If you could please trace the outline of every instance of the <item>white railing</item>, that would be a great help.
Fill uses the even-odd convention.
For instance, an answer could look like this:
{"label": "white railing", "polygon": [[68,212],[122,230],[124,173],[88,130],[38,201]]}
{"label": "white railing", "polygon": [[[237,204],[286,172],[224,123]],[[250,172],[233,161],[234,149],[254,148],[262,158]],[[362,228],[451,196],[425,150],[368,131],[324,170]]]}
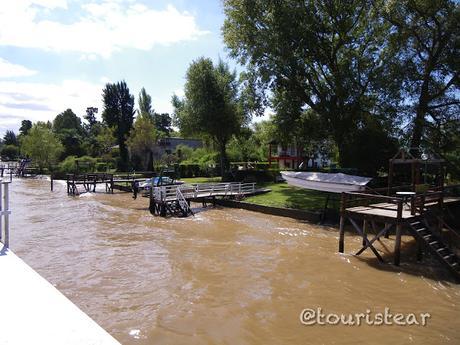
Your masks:
{"label": "white railing", "polygon": [[179,190],[184,199],[188,199],[201,197],[222,196],[229,196],[244,195],[254,193],[256,189],[255,183],[234,183],[208,183],[192,184],[172,185],[153,187],[153,195],[156,200],[167,200],[178,199],[177,195],[178,195],[177,191]]}
{"label": "white railing", "polygon": [[11,212],[9,208],[9,186],[10,182],[2,181],[0,179],[0,240],[4,245],[5,247],[9,247],[9,216]]}
{"label": "white railing", "polygon": [[187,201],[182,193],[180,188],[177,188],[176,191],[176,197],[182,210],[186,212],[186,214],[190,213],[190,209]]}

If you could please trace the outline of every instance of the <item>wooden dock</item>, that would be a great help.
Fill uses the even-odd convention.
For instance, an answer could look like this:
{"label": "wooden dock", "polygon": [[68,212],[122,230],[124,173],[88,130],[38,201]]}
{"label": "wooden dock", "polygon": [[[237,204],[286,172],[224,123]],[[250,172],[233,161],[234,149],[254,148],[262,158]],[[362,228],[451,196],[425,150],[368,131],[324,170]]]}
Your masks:
{"label": "wooden dock", "polygon": [[[456,278],[460,279],[460,262],[445,234],[449,233],[450,237],[456,237],[460,239],[459,233],[451,228],[444,219],[445,208],[460,202],[460,197],[452,196],[445,190],[435,190],[417,194],[413,193],[410,197],[390,196],[375,194],[354,192],[350,193],[342,193],[341,202],[341,209],[339,245],[339,252],[344,253],[345,226],[348,221],[363,240],[363,246],[355,255],[359,255],[369,248],[382,263],[384,260],[374,246],[374,242],[378,240],[383,236],[388,237],[391,230],[395,230],[394,265],[400,265],[401,238],[403,231],[407,230],[417,241],[417,258],[421,260],[423,249],[431,252],[446,267],[454,274]],[[369,240],[368,235],[370,228],[374,233],[374,237]]]}
{"label": "wooden dock", "polygon": [[154,187],[150,189],[150,211],[152,214],[165,217],[170,216],[187,216],[194,213],[190,207],[190,202],[201,202],[205,205],[207,199],[215,199],[216,197],[225,198],[231,198],[236,199],[255,194],[256,190],[255,183],[212,183],[190,184],[174,185]]}
{"label": "wooden dock", "polygon": [[[79,195],[83,193],[96,192],[97,185],[102,185],[105,189],[105,193],[112,193],[116,189],[128,192],[132,192],[132,184],[136,182],[141,182],[145,180],[145,178],[136,178],[136,175],[116,175],[108,173],[86,173],[82,174],[66,174],[67,195]],[[51,179],[51,190],[53,190],[53,179]]]}

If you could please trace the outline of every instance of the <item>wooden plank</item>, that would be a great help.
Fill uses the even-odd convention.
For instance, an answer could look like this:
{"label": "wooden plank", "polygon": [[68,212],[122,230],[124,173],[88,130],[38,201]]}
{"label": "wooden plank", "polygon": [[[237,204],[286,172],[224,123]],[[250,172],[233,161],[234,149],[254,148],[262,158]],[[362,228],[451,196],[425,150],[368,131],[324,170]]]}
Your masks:
{"label": "wooden plank", "polygon": [[348,217],[349,221],[351,222],[353,226],[360,235],[365,239],[366,243],[366,244],[373,252],[380,262],[384,262],[383,258],[380,255],[367,238],[363,236],[363,233],[361,229],[360,229],[358,225],[352,218]]}

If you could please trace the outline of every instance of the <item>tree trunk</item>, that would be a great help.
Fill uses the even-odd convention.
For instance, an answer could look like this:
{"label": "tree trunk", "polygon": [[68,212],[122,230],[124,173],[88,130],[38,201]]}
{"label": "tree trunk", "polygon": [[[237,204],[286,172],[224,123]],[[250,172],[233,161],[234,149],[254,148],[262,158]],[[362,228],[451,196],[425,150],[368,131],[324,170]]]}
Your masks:
{"label": "tree trunk", "polygon": [[425,118],[426,112],[428,108],[429,98],[429,93],[428,89],[430,72],[426,72],[420,93],[419,100],[416,112],[416,116],[414,121],[414,125],[412,135],[411,143],[410,148],[419,148],[421,144],[422,139],[425,125]]}
{"label": "tree trunk", "polygon": [[420,105],[417,109],[416,116],[414,122],[414,126],[411,141],[410,147],[413,148],[418,148],[420,147],[423,134],[425,118],[425,112],[421,109]]}
{"label": "tree trunk", "polygon": [[221,143],[219,144],[220,150],[220,158],[221,172],[221,176],[223,180],[224,178],[227,166],[226,147],[226,143]]}

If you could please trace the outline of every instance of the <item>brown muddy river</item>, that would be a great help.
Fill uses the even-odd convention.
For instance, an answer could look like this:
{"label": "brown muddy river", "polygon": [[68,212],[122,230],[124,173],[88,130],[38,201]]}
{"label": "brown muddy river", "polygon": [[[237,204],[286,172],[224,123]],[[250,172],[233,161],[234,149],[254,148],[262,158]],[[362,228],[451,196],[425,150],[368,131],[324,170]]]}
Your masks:
{"label": "brown muddy river", "polygon": [[[316,226],[285,218],[232,209],[206,209],[187,219],[157,219],[147,212],[147,199],[133,200],[129,194],[119,193],[108,195],[101,193],[67,197],[64,185],[56,183],[54,192],[49,192],[49,182],[45,180],[15,180],[12,185],[12,202],[11,247],[18,255],[123,344],[444,344],[460,344],[460,286],[451,283],[431,265],[423,267],[414,263],[413,255],[403,251],[401,269],[378,265],[370,253],[361,258],[337,253],[338,233],[336,228]],[[387,307],[393,313],[427,313],[431,315],[426,325],[302,325],[299,316],[304,308],[321,309],[326,314],[379,313]],[[345,245],[348,253],[360,248],[360,239],[347,234]]]}

